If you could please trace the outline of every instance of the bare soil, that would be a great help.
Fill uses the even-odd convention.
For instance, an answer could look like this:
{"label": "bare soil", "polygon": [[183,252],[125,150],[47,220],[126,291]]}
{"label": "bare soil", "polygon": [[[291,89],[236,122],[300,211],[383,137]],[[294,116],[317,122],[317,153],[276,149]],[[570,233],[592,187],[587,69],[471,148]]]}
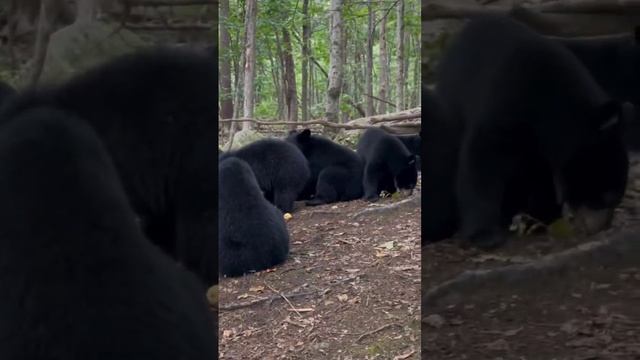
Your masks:
{"label": "bare soil", "polygon": [[354,218],[352,215],[364,209],[390,204],[392,199],[385,199],[374,205],[360,200],[298,209],[288,223],[291,239],[291,251],[287,262],[275,268],[239,278],[221,280],[219,301],[220,359],[417,359],[420,355],[420,208],[416,206]]}
{"label": "bare soil", "polygon": [[[624,263],[602,266],[576,266],[546,282],[526,282],[506,288],[489,283],[485,287],[458,301],[422,309],[422,358],[431,360],[444,359],[581,359],[640,359],[640,258],[634,264]],[[626,196],[616,215],[613,227],[607,231],[589,238],[553,239],[548,236],[522,237],[512,239],[504,248],[490,252],[459,248],[451,239],[423,248],[423,285],[426,290],[467,270],[496,268],[515,263],[526,263],[597,238],[616,236],[638,224],[637,210],[640,173],[638,162],[634,159]]]}

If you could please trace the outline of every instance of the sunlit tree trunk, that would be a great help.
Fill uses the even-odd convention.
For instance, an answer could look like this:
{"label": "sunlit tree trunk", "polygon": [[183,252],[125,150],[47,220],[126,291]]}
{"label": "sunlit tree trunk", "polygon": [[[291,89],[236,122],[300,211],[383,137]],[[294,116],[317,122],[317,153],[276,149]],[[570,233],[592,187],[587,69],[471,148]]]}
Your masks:
{"label": "sunlit tree trunk", "polygon": [[[387,46],[387,16],[385,15],[380,22],[380,68],[379,72],[380,76],[380,88],[378,96],[382,100],[387,100],[388,95],[389,83],[389,62]],[[387,112],[387,104],[383,101],[379,102],[379,108],[378,113],[383,114]]]}
{"label": "sunlit tree trunk", "polygon": [[343,49],[344,41],[343,37],[342,6],[342,0],[331,0],[330,9],[330,59],[329,74],[328,78],[329,82],[327,93],[326,108],[326,117],[328,121],[339,123],[339,104],[342,85],[343,69]]}
{"label": "sunlit tree trunk", "polygon": [[[248,118],[253,118],[254,112],[254,88],[256,56],[255,50],[256,48],[256,28],[257,6],[257,0],[246,0],[245,32],[246,36],[245,51],[244,78],[244,90],[243,117]],[[251,129],[252,123],[246,120],[243,124],[242,129],[245,130]]]}
{"label": "sunlit tree trunk", "polygon": [[396,31],[397,47],[397,82],[396,80],[397,88],[397,100],[396,102],[398,111],[405,109],[404,98],[405,81],[404,40],[405,39],[404,32],[404,0],[398,0],[397,9],[397,27]]}

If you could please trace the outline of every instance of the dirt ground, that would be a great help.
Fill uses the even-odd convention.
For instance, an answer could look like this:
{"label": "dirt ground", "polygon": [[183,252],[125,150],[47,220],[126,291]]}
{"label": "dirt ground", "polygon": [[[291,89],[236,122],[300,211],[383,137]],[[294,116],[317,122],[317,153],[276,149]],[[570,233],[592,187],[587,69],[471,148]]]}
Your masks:
{"label": "dirt ground", "polygon": [[360,200],[314,207],[304,207],[294,212],[288,223],[291,239],[290,255],[287,262],[276,268],[234,279],[223,279],[220,283],[219,317],[220,331],[219,350],[221,359],[419,359],[420,353],[420,206],[411,206],[384,213],[355,218],[351,216],[364,209],[392,203],[396,200],[386,199],[376,204],[370,204]]}
{"label": "dirt ground", "polygon": [[[523,283],[506,288],[491,284],[458,302],[453,302],[422,310],[422,359],[436,360],[441,359],[573,359],[640,359],[640,258],[631,263],[622,263],[605,266],[578,266],[562,273],[550,281]],[[425,247],[423,254],[423,270],[422,279],[425,290],[466,270],[493,268],[516,263],[524,263],[574,246],[580,243],[615,236],[624,232],[635,231],[639,234],[638,204],[640,184],[640,167],[634,158],[629,180],[629,186],[622,205],[617,211],[613,227],[607,231],[589,238],[559,240],[544,236],[515,238],[503,248],[491,253],[471,249],[463,250],[449,240]]]}

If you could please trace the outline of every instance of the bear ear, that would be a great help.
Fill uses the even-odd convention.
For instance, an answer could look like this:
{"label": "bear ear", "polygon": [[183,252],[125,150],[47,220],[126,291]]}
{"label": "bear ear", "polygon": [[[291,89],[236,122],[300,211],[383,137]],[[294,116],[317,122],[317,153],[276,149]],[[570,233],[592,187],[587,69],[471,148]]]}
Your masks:
{"label": "bear ear", "polygon": [[309,139],[311,134],[310,130],[307,128],[302,131],[302,132],[298,134],[298,139],[303,141]]}
{"label": "bear ear", "polygon": [[598,126],[598,130],[605,131],[619,124],[620,122],[620,117],[622,114],[622,105],[617,101],[611,100],[602,105],[597,108],[595,113],[596,119]]}

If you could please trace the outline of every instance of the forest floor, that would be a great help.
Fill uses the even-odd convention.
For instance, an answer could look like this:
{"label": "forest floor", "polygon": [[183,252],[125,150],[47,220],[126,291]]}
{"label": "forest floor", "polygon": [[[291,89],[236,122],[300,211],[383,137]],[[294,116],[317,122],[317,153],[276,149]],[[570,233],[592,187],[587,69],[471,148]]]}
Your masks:
{"label": "forest floor", "polygon": [[416,204],[383,212],[354,217],[359,211],[390,204],[394,200],[384,199],[373,205],[361,200],[312,207],[301,206],[287,223],[291,238],[290,254],[287,262],[273,269],[233,279],[223,279],[220,283],[219,313],[220,359],[420,359],[420,206]]}
{"label": "forest floor", "polygon": [[[426,304],[422,311],[422,350],[424,359],[520,359],[524,360],[551,359],[640,359],[640,258],[630,262],[609,262],[603,266],[598,264],[601,259],[592,259],[589,265],[571,264],[553,277],[539,281],[524,281],[506,286],[489,282],[479,290],[469,292],[455,301],[430,307]],[[633,160],[627,193],[616,215],[612,229],[588,238],[559,240],[543,236],[513,238],[504,248],[490,252],[459,248],[452,240],[426,246],[422,254],[423,266],[422,281],[426,290],[467,270],[491,269],[513,264],[524,264],[589,241],[607,239],[629,232],[631,227],[638,231],[639,217],[640,164]]]}

